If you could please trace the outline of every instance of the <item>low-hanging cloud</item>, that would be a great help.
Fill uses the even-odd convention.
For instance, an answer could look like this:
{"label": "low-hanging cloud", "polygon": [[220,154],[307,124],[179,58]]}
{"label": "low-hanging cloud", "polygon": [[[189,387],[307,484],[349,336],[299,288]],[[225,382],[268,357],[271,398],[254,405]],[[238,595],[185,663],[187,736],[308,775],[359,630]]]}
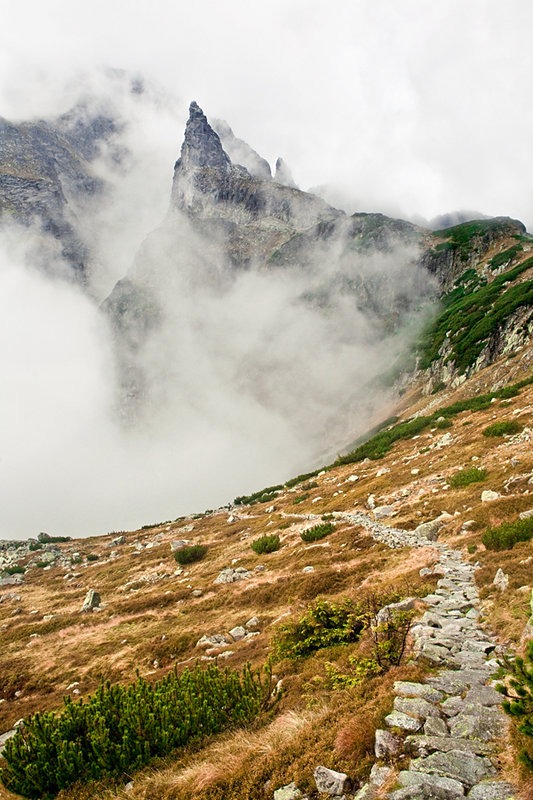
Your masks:
{"label": "low-hanging cloud", "polygon": [[[396,242],[387,253],[355,253],[344,234],[316,246],[290,268],[268,268],[254,263],[249,270],[236,270],[228,265],[216,236],[206,236],[185,217],[167,212],[172,164],[180,144],[176,132],[182,129],[175,106],[157,93],[131,94],[119,74],[102,104],[87,111],[113,112],[117,133],[101,148],[90,169],[105,182],[105,191],[86,202],[74,195],[67,197],[81,236],[92,248],[88,291],[71,282],[57,242],[38,229],[4,225],[0,235],[0,298],[3,341],[9,343],[0,356],[5,388],[0,398],[4,434],[0,442],[0,538],[27,538],[44,530],[53,534],[83,536],[131,528],[226,503],[236,496],[322,464],[387,409],[388,392],[374,385],[379,375],[391,368],[416,333],[419,308],[432,292],[427,277],[415,268],[416,248]],[[133,425],[125,425],[120,415],[120,375],[114,331],[99,303],[124,274],[155,294],[160,308],[160,319],[135,358],[149,388]]]}

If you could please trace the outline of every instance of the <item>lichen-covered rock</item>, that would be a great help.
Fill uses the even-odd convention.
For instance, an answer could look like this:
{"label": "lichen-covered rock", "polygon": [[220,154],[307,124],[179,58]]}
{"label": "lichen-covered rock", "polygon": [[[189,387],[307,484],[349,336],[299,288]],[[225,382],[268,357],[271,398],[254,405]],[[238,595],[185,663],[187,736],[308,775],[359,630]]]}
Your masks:
{"label": "lichen-covered rock", "polygon": [[332,795],[340,795],[351,788],[351,781],[345,773],[340,773],[323,766],[317,766],[313,773],[318,792],[323,792]]}
{"label": "lichen-covered rock", "polygon": [[90,589],[87,593],[83,604],[81,610],[80,608],[80,613],[85,613],[92,612],[96,608],[100,607],[101,603],[101,598],[98,592],[92,589]]}

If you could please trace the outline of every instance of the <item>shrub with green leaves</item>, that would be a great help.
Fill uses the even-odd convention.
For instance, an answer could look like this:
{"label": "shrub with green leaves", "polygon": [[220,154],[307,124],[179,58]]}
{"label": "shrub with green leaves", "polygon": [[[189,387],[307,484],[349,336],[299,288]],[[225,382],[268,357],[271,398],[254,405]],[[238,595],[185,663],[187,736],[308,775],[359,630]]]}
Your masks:
{"label": "shrub with green leaves", "polygon": [[522,429],[522,425],[514,420],[509,420],[491,424],[483,430],[483,435],[487,437],[498,437],[508,435],[513,435],[519,433]]}
{"label": "shrub with green leaves", "polygon": [[255,553],[260,554],[267,554],[279,550],[280,546],[280,540],[279,535],[275,534],[265,535],[251,542],[250,546]]}
{"label": "shrub with green leaves", "polygon": [[513,522],[504,522],[500,526],[493,528],[488,528],[482,536],[482,542],[487,549],[495,551],[500,551],[512,548],[517,542],[530,541],[533,537],[533,517],[523,519],[518,519]]}
{"label": "shrub with green leaves", "polygon": [[174,555],[176,562],[181,565],[190,564],[202,560],[206,555],[208,548],[203,545],[187,545],[177,550]]}
{"label": "shrub with green leaves", "polygon": [[460,471],[447,479],[447,482],[450,487],[455,489],[462,488],[474,483],[484,481],[487,477],[487,471],[483,468],[472,467]]}
{"label": "shrub with green leaves", "polygon": [[301,535],[302,540],[307,543],[314,542],[320,540],[329,534],[335,529],[335,525],[329,521],[321,524],[318,524],[302,532]]}
{"label": "shrub with green leaves", "polygon": [[286,658],[295,659],[305,657],[317,650],[339,644],[345,644],[357,641],[368,623],[369,618],[363,607],[354,603],[348,599],[341,603],[332,603],[319,598],[308,606],[306,613],[296,621],[281,626],[273,642],[273,650],[279,660]]}
{"label": "shrub with green leaves", "polygon": [[174,670],[152,685],[141,677],[128,686],[102,684],[93,696],[75,703],[65,696],[63,708],[57,715],[50,711],[40,712],[24,720],[24,724],[7,743],[3,754],[7,765],[0,770],[0,777],[5,787],[11,791],[29,798],[51,797],[77,781],[86,782],[109,776],[122,777],[143,766],[153,758],[163,756],[178,748],[233,726],[244,724],[258,716],[270,703],[270,675],[265,682],[259,674],[246,666],[241,673],[210,664],[206,669],[198,666],[179,675]]}
{"label": "shrub with green leaves", "polygon": [[2,569],[3,573],[9,575],[22,574],[26,571],[24,569],[21,565],[15,564],[13,565],[7,566]]}
{"label": "shrub with green leaves", "polygon": [[[501,703],[505,711],[518,722],[518,730],[526,737],[533,739],[533,639],[527,645],[525,658],[517,657],[513,659],[507,658],[501,662],[507,673],[508,681],[506,685],[498,684],[495,688],[507,698]],[[533,770],[533,741],[530,746],[523,749],[518,756],[520,761],[531,770]]]}

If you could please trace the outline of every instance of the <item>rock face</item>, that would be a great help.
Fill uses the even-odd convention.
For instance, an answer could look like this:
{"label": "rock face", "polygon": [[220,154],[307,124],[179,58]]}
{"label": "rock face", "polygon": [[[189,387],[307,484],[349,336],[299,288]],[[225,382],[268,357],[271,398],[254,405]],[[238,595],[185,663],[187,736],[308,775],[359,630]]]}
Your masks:
{"label": "rock face", "polygon": [[[56,120],[16,123],[0,118],[0,221],[14,221],[24,226],[35,225],[58,241],[60,254],[70,267],[70,273],[60,277],[68,277],[85,285],[87,268],[89,264],[89,251],[79,232],[76,210],[103,190],[103,182],[91,174],[89,162],[95,155],[98,142],[112,134],[116,128],[113,120],[97,115],[88,115],[85,109],[76,108]],[[49,271],[49,257],[36,253],[37,265]]]}

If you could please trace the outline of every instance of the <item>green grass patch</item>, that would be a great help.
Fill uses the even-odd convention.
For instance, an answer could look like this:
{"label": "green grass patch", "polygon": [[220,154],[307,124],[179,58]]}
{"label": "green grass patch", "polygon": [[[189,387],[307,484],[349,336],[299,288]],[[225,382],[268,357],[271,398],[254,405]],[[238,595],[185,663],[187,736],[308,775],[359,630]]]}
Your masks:
{"label": "green grass patch", "polygon": [[21,565],[15,564],[14,565],[6,566],[2,568],[2,573],[9,575],[22,574],[26,571]]}
{"label": "green grass patch", "polygon": [[203,559],[209,549],[204,545],[187,545],[177,550],[174,555],[176,562],[181,565],[184,565],[197,562]]}
{"label": "green grass patch", "polygon": [[465,487],[471,484],[484,481],[487,477],[487,471],[482,468],[472,467],[458,472],[447,480],[448,485],[452,488],[456,489]]}
{"label": "green grass patch", "polygon": [[329,521],[324,523],[318,524],[306,530],[301,533],[301,539],[307,543],[318,541],[330,534],[335,529],[335,525]]}
{"label": "green grass patch", "polygon": [[361,461],[367,458],[374,460],[380,459],[391,450],[395,442],[412,437],[435,425],[440,417],[451,418],[465,411],[477,412],[489,408],[492,400],[512,396],[521,389],[533,383],[533,376],[490,393],[483,394],[442,407],[433,412],[430,416],[422,416],[397,424],[370,437],[356,448],[345,455],[339,456],[332,466],[338,466]]}
{"label": "green grass patch", "polygon": [[265,535],[251,542],[250,546],[253,551],[258,554],[267,554],[279,550],[280,546],[280,538],[276,533],[271,535]]}
{"label": "green grass patch", "polygon": [[493,528],[488,528],[482,536],[482,542],[488,550],[500,551],[510,549],[518,542],[530,541],[533,537],[533,518],[518,519],[513,522],[504,522],[500,526]]}
{"label": "green grass patch", "polygon": [[515,258],[519,253],[523,251],[523,248],[521,244],[517,244],[494,256],[489,262],[489,267],[493,270],[497,269]]}
{"label": "green grass patch", "polygon": [[486,427],[482,432],[485,437],[499,437],[507,435],[513,435],[518,433],[522,430],[523,426],[515,420],[508,420],[510,421],[505,421],[494,423]]}

